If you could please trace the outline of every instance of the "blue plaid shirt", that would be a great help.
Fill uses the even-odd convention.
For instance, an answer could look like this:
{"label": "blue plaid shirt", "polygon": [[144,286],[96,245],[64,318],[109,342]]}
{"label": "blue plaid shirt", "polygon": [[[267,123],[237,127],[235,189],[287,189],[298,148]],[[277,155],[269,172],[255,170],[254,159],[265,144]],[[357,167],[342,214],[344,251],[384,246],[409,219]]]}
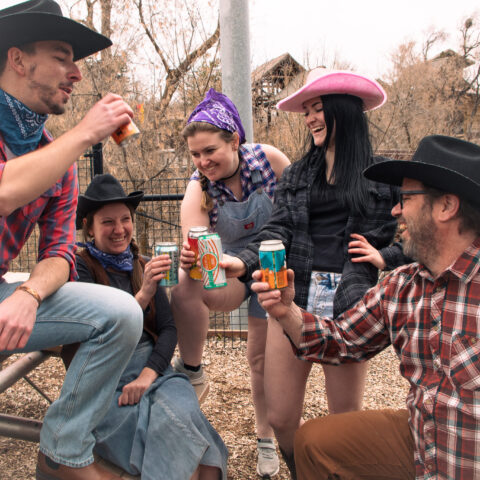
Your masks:
{"label": "blue plaid shirt", "polygon": [[[274,191],[277,179],[273,170],[260,144],[242,144],[239,148],[239,156],[241,164],[240,173],[241,184],[244,198],[238,200],[233,193],[222,181],[214,182],[209,182],[208,193],[213,200],[214,205],[212,209],[209,213],[210,223],[210,229],[214,232],[218,217],[218,202],[237,202],[246,200],[257,188],[252,180],[252,171],[259,170],[262,175],[262,186],[265,192],[273,202]],[[200,177],[198,170],[196,170],[191,177],[191,180],[199,181]]]}

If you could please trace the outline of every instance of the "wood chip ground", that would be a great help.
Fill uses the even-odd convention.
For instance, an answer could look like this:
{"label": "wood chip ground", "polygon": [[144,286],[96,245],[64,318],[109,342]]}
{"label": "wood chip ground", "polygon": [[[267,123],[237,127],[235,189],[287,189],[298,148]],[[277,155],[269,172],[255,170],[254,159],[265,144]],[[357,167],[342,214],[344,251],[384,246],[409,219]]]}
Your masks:
{"label": "wood chip ground", "polygon": [[[250,392],[249,373],[246,357],[246,343],[241,341],[227,343],[210,341],[205,350],[205,367],[211,381],[209,395],[202,405],[202,410],[223,438],[229,450],[228,480],[245,480],[256,479],[256,438],[254,428],[254,415]],[[399,362],[390,347],[370,361],[367,385],[364,400],[364,409],[391,408],[404,408],[408,386],[399,373]],[[34,480],[38,444],[0,437],[0,480]],[[44,399],[22,379],[16,385],[0,396],[0,412],[10,414],[42,419],[49,403]],[[307,387],[304,417],[308,419],[327,414],[322,371],[320,365],[314,365]],[[52,398],[56,398],[60,391],[64,373],[63,365],[58,358],[51,358],[29,376]],[[289,479],[286,467],[282,464],[281,469],[275,480]]]}

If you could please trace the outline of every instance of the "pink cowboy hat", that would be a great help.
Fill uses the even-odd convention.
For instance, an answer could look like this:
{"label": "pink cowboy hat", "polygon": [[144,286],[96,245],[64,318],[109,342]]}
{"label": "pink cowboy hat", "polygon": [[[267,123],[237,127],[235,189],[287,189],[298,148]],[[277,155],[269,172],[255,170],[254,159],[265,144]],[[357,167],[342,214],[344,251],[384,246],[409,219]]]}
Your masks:
{"label": "pink cowboy hat", "polygon": [[385,103],[387,98],[386,93],[379,83],[364,76],[349,71],[331,70],[321,67],[310,70],[305,85],[297,91],[277,104],[277,108],[284,111],[293,112],[304,112],[303,104],[306,100],[320,96],[331,94],[347,94],[356,96],[362,99],[364,106],[364,111],[372,110],[379,107]]}

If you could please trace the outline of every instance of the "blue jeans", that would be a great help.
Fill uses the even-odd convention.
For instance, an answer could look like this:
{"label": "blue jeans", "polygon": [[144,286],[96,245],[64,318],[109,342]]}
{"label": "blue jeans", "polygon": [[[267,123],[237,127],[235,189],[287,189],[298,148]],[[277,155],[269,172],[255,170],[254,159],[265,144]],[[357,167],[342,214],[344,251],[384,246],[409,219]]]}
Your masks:
{"label": "blue jeans", "polygon": [[[141,308],[132,296],[118,289],[92,284],[72,282],[66,284],[42,303],[38,310],[36,322],[26,347],[14,352],[28,352],[55,346],[82,342],[66,374],[60,396],[50,407],[45,416],[40,438],[40,450],[54,461],[72,467],[85,467],[94,461],[92,452],[95,442],[93,431],[106,412],[120,377],[134,350],[142,333],[143,315]],[[18,283],[9,284],[0,282],[0,302],[12,294]]]}
{"label": "blue jeans", "polygon": [[334,296],[342,275],[338,273],[312,271],[306,310],[311,313],[320,316],[325,316],[333,318],[333,302]]}

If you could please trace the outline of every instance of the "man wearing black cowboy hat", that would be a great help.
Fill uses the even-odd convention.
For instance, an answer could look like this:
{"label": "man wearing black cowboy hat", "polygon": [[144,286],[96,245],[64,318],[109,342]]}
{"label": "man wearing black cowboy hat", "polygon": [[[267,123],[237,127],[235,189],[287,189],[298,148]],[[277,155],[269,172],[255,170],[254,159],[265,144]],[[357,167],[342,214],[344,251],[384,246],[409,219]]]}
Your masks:
{"label": "man wearing black cowboy hat", "polygon": [[[411,385],[406,410],[364,411],[333,415],[309,421],[296,432],[295,456],[298,479],[361,478],[463,480],[480,478],[480,463],[478,453],[480,449],[480,146],[450,137],[435,135],[422,139],[411,161],[385,161],[369,167],[364,173],[368,179],[401,186],[400,201],[391,212],[397,218],[406,254],[415,259],[415,263],[398,268],[371,289],[357,305],[336,319],[320,318],[302,311],[293,303],[294,287],[267,292],[267,284],[258,282],[251,287],[259,293],[259,300],[270,316],[278,320],[291,340],[294,351],[298,357],[315,362],[337,363],[371,358],[391,344],[399,357],[401,373]],[[292,281],[294,272],[288,271]]]}
{"label": "man wearing black cowboy hat", "polygon": [[[109,135],[121,125],[128,122],[133,113],[127,104],[117,95],[109,94],[97,103],[75,127],[54,141],[44,129],[48,114],[62,114],[76,84],[83,77],[74,62],[112,45],[109,39],[62,15],[59,5],[52,0],[31,0],[0,10],[0,324],[0,352],[31,351],[79,341],[81,345],[67,373],[60,398],[48,409],[41,433],[37,480],[111,480],[120,478],[98,467],[93,461],[92,450],[95,440],[92,432],[104,414],[123,370],[140,337],[143,313],[131,296],[115,289],[100,291],[98,286],[65,282],[76,278],[74,258],[75,218],[78,191],[75,161],[86,149]],[[25,283],[7,284],[2,278],[30,235],[36,223],[40,227],[38,262]]]}

